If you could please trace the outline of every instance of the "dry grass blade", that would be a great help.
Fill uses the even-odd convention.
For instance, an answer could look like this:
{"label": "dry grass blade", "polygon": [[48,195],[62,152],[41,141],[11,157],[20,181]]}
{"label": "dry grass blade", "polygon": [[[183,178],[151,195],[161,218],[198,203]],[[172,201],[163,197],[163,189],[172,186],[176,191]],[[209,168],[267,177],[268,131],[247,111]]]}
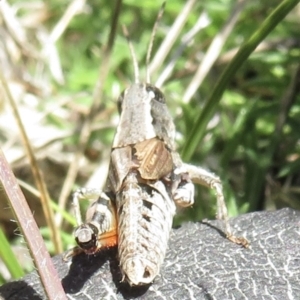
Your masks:
{"label": "dry grass blade", "polygon": [[6,95],[13,112],[14,117],[18,125],[26,152],[29,159],[35,182],[36,185],[41,194],[41,202],[46,221],[49,227],[52,239],[56,253],[62,252],[62,247],[58,229],[55,225],[53,213],[50,207],[50,199],[48,191],[42,175],[37,163],[35,156],[21,119],[15,102],[7,84],[6,80],[0,71],[0,78]]}
{"label": "dry grass blade", "polygon": [[50,71],[54,79],[61,85],[65,83],[64,77],[61,65],[60,59],[56,45],[52,41],[47,34],[41,34],[40,38],[41,42],[44,46],[42,51],[43,55],[44,58],[48,65]]}
{"label": "dry grass blade", "polygon": [[29,54],[33,55],[38,57],[39,55],[32,46],[28,43],[24,29],[16,17],[13,10],[7,2],[8,1],[1,1],[0,4],[0,12],[10,33],[21,47]]}
{"label": "dry grass blade", "polygon": [[192,40],[197,33],[201,30],[209,25],[210,21],[206,12],[203,12],[198,19],[198,20],[191,30],[186,34],[183,37],[181,43],[177,49],[175,51],[170,60],[165,68],[161,73],[155,84],[155,86],[160,87],[162,87],[167,78],[171,75],[174,68],[178,59],[180,58],[184,50]]}
{"label": "dry grass blade", "polygon": [[[64,209],[66,205],[67,199],[71,191],[78,172],[79,164],[83,154],[85,148],[88,141],[91,129],[91,124],[93,120],[95,113],[97,113],[99,109],[103,86],[109,70],[109,66],[110,58],[115,38],[117,25],[122,4],[122,0],[118,0],[116,4],[112,18],[111,28],[109,36],[107,45],[103,52],[103,60],[100,67],[98,79],[94,90],[93,97],[93,103],[82,125],[81,133],[80,134],[78,147],[68,171],[59,199],[59,208]],[[57,215],[56,220],[58,225],[61,223],[62,219],[61,215]]]}
{"label": "dry grass blade", "polygon": [[24,237],[26,241],[35,265],[39,274],[43,286],[48,299],[53,300],[61,299],[62,300],[67,299],[56,271],[54,267],[49,254],[47,250],[36,223],[26,201],[26,200],[20,189],[14,176],[1,150],[0,152],[0,180],[7,196],[10,201],[10,205],[14,213]]}
{"label": "dry grass blade", "polygon": [[183,96],[183,102],[188,103],[195,93],[199,87],[210,70],[212,66],[217,59],[221,51],[223,46],[237,21],[240,14],[242,10],[246,4],[246,0],[241,0],[235,5],[226,22],[223,27],[213,40],[202,61],[198,68],[198,69],[192,80],[186,90]]}
{"label": "dry grass blade", "polygon": [[64,14],[58,22],[52,31],[50,35],[50,39],[51,39],[54,44],[60,37],[66,29],[68,25],[75,15],[79,13],[83,8],[86,1],[87,0],[75,0],[70,3]]}
{"label": "dry grass blade", "polygon": [[69,24],[76,14],[79,14],[83,9],[84,5],[86,1],[84,0],[76,0],[71,2],[65,12],[52,31],[50,35],[44,33],[40,33],[40,38],[43,45],[43,56],[47,62],[51,73],[56,81],[60,84],[64,84],[65,82],[63,72],[61,66],[60,59],[57,48],[55,44],[64,32]]}
{"label": "dry grass blade", "polygon": [[157,70],[164,60],[177,39],[177,38],[181,31],[193,7],[196,2],[196,0],[188,0],[181,12],[178,16],[165,39],[156,53],[156,54],[153,59],[151,64],[149,66],[149,73],[152,74]]}
{"label": "dry grass blade", "polygon": [[64,14],[61,18],[57,23],[50,35],[43,36],[44,40],[43,43],[44,47],[43,52],[45,59],[47,59],[49,68],[53,76],[58,83],[64,84],[65,82],[61,66],[60,60],[57,49],[55,45],[57,41],[65,31],[68,25],[76,14],[79,14],[82,10],[86,1],[84,0],[75,0],[70,3]]}

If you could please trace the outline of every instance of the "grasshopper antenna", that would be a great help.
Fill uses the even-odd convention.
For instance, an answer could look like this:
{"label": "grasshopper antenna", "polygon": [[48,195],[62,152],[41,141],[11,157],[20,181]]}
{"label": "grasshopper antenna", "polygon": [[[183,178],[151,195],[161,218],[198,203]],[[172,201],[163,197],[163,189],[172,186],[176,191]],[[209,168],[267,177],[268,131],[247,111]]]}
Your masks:
{"label": "grasshopper antenna", "polygon": [[160,9],[153,27],[152,31],[149,45],[147,53],[146,62],[146,83],[150,83],[150,75],[149,66],[154,40],[157,30],[158,25],[163,15],[165,7],[166,2],[163,2],[163,3]]}
{"label": "grasshopper antenna", "polygon": [[137,60],[136,55],[134,50],[133,45],[130,39],[128,31],[125,25],[122,25],[123,33],[127,40],[129,47],[131,55],[133,62],[135,78],[135,83],[139,83],[139,69]]}

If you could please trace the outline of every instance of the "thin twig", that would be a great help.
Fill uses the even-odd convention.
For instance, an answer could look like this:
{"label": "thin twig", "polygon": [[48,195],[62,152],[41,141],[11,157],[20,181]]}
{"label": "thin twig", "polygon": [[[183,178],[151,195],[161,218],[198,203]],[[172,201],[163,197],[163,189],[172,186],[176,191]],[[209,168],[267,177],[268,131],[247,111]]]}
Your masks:
{"label": "thin twig", "polygon": [[0,181],[10,202],[11,207],[17,220],[28,247],[44,288],[48,300],[66,300],[67,298],[62,287],[60,280],[51,260],[49,253],[48,253],[42,237],[24,196],[1,150],[0,151]]}

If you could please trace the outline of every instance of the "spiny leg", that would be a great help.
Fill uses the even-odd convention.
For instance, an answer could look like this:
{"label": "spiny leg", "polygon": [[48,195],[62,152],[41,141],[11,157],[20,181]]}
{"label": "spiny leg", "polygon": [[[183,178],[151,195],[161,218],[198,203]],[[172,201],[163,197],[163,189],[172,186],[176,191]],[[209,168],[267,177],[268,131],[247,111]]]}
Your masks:
{"label": "spiny leg", "polygon": [[239,244],[246,248],[249,247],[249,242],[243,237],[237,237],[233,235],[229,222],[227,209],[223,194],[222,183],[219,177],[209,171],[202,168],[187,164],[184,163],[181,168],[182,172],[188,172],[189,176],[193,183],[199,184],[210,188],[215,190],[217,198],[217,219],[223,220],[225,227],[225,231],[227,239],[237,244]]}
{"label": "spiny leg", "polygon": [[92,202],[96,201],[99,198],[107,198],[106,194],[100,189],[92,188],[80,188],[73,193],[73,197],[72,202],[73,207],[77,226],[83,225],[79,201],[84,200],[90,200],[88,201]]}

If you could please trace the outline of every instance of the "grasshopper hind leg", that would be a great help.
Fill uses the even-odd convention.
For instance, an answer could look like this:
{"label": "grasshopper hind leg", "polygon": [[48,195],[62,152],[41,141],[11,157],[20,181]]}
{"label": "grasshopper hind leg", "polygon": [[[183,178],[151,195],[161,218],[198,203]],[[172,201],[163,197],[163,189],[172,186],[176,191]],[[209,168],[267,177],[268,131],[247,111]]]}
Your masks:
{"label": "grasshopper hind leg", "polygon": [[[84,188],[76,191],[73,196],[73,205],[77,226],[74,231],[74,235],[77,245],[76,247],[66,253],[64,259],[66,260],[70,257],[75,256],[83,252],[87,254],[93,254],[99,251],[105,247],[116,246],[118,237],[117,236],[116,213],[115,206],[113,202],[106,193],[99,189],[88,189]],[[84,199],[91,201],[91,203],[86,214],[86,220],[83,224],[82,220],[79,202]]]}
{"label": "grasshopper hind leg", "polygon": [[173,199],[176,204],[181,207],[188,207],[193,205],[194,204],[194,200],[195,188],[193,182],[190,180],[189,175],[187,172],[182,172],[179,168],[174,170],[174,172],[173,176],[175,177],[173,183],[172,193]]}
{"label": "grasshopper hind leg", "polygon": [[[238,237],[233,234],[229,221],[227,209],[226,204],[224,198],[222,184],[220,178],[211,172],[206,170],[202,168],[187,164],[183,164],[181,167],[174,171],[177,177],[181,174],[185,179],[187,174],[192,182],[201,185],[205,186],[214,190],[216,194],[217,200],[217,219],[222,220],[224,223],[226,238],[231,241],[244,247],[247,248],[249,247],[249,243],[246,238],[242,237]],[[192,189],[188,180],[184,179],[184,184],[179,183],[177,188],[173,194],[174,196],[174,201],[178,204],[182,206],[188,206],[193,204],[193,200],[190,198],[194,195]]]}

